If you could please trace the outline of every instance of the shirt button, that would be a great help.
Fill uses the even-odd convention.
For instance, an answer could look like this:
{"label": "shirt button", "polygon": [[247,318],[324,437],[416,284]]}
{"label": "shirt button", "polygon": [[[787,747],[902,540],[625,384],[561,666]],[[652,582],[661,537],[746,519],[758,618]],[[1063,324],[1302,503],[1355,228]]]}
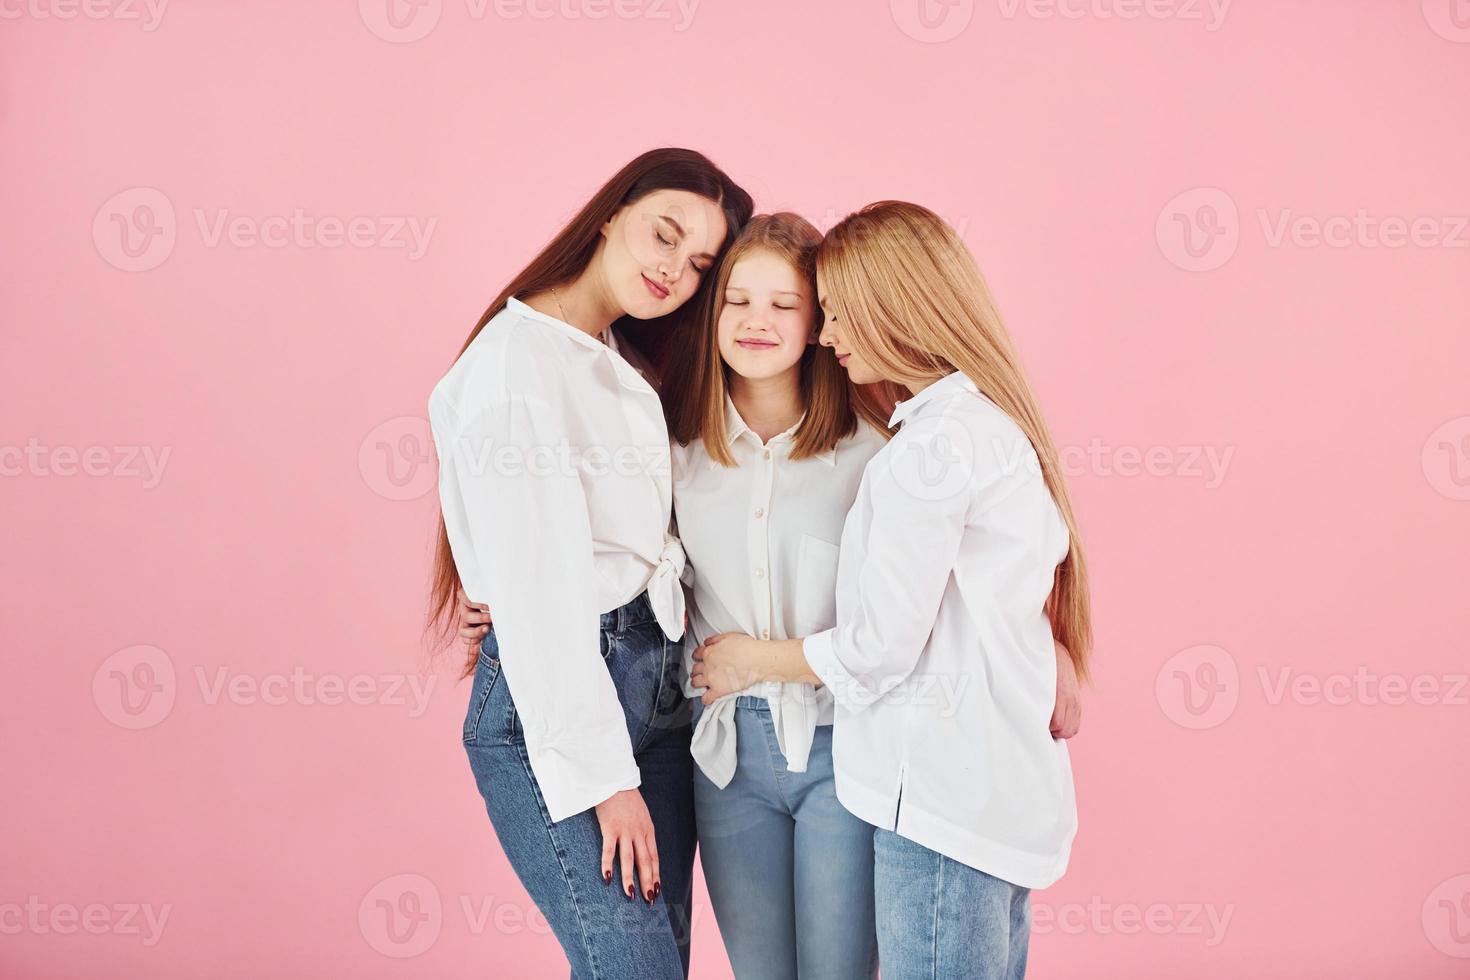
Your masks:
{"label": "shirt button", "polygon": [[755,577],[759,579],[764,578],[765,572],[764,568],[758,568],[755,572]]}
{"label": "shirt button", "polygon": [[764,512],[762,508],[757,508],[754,513],[754,516],[759,519],[763,517]]}
{"label": "shirt button", "polygon": [[769,639],[769,630],[761,630],[761,639],[765,640]]}
{"label": "shirt button", "polygon": [[769,449],[765,449],[763,453],[763,459],[771,459],[771,453]]}

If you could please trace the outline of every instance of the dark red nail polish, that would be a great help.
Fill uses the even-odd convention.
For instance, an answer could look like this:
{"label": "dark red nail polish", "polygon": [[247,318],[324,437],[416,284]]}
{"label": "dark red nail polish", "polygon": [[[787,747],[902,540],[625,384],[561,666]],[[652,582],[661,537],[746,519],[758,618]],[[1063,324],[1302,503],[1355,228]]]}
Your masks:
{"label": "dark red nail polish", "polygon": [[661,893],[661,883],[656,882],[653,888],[653,897],[656,899]]}
{"label": "dark red nail polish", "polygon": [[654,890],[650,888],[646,891],[645,896],[646,901],[652,906],[655,896]]}
{"label": "dark red nail polish", "polygon": [[631,901],[633,898],[633,888],[631,884],[626,886],[626,895],[627,899]]}
{"label": "dark red nail polish", "polygon": [[610,885],[612,880],[612,874],[611,870],[605,871],[604,879],[605,885]]}

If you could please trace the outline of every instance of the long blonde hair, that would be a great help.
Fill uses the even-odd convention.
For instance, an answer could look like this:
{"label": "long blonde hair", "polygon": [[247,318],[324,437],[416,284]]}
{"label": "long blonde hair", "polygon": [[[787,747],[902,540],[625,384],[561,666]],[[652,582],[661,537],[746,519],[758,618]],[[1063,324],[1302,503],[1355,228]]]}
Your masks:
{"label": "long blonde hair", "polygon": [[1020,427],[1037,454],[1043,478],[1070,533],[1069,551],[1057,568],[1046,608],[1055,635],[1069,650],[1079,678],[1086,678],[1092,635],[1087,569],[1077,524],[1054,443],[992,295],[972,255],[946,223],[926,208],[906,202],[880,201],[846,217],[829,231],[817,255],[817,269],[823,279],[828,309],[844,324],[843,337],[855,353],[886,379],[906,385],[924,385],[959,370]]}
{"label": "long blonde hair", "polygon": [[[718,344],[718,324],[725,291],[735,265],[745,256],[763,250],[785,259],[809,284],[813,300],[812,331],[820,328],[820,309],[815,300],[815,259],[822,235],[809,221],[791,212],[754,215],[722,256],[700,317],[700,329],[678,353],[661,391],[672,440],[684,445],[701,438],[708,456],[729,468],[737,465],[729,451],[725,407],[728,379]],[[795,432],[791,459],[807,458],[834,448],[842,438],[853,435],[863,420],[887,436],[887,422],[894,407],[894,385],[853,386],[832,350],[812,343],[801,356],[799,390],[805,415]]]}

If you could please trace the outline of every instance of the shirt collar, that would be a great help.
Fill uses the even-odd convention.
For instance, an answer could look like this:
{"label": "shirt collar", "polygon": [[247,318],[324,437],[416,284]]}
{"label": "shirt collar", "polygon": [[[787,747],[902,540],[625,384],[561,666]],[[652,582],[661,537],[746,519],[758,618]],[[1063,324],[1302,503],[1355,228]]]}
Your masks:
{"label": "shirt collar", "polygon": [[962,372],[956,371],[930,384],[912,397],[897,404],[888,424],[890,430],[912,416],[925,405],[941,395],[958,390],[967,390],[978,393],[978,387]]}
{"label": "shirt collar", "polygon": [[606,349],[609,345],[604,340],[612,333],[611,328],[602,335],[603,340],[592,336],[564,321],[538,311],[513,296],[506,300],[506,308],[519,315],[533,319],[550,327],[591,349]]}
{"label": "shirt collar", "polygon": [[599,337],[594,337],[564,321],[540,312],[514,297],[508,297],[506,309],[518,315],[526,317],[545,325],[588,349],[611,355],[619,381],[624,387],[641,392],[647,391],[656,393],[653,383],[640,367],[623,352],[615,327],[609,326]]}
{"label": "shirt collar", "polygon": [[[759,437],[745,422],[736,408],[728,392],[725,394],[725,417],[727,432],[727,445],[733,449],[740,437],[748,433],[759,442]],[[770,443],[774,443],[779,440],[792,441],[795,433],[805,419],[805,412],[802,416],[792,427],[773,437]],[[817,453],[813,458],[820,459],[835,468],[836,452],[835,448]]]}

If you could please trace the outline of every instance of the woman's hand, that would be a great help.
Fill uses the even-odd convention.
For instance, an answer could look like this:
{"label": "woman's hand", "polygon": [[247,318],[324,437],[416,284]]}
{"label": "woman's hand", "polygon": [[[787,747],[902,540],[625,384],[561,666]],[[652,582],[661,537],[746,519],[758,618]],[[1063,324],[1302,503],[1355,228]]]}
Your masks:
{"label": "woman's hand", "polygon": [[640,789],[618,791],[595,807],[603,839],[602,871],[605,884],[611,884],[613,876],[612,867],[615,855],[620,860],[623,892],[631,900],[634,894],[634,873],[636,867],[643,897],[651,906],[660,892],[661,883],[654,825]]}
{"label": "woman's hand", "polygon": [[472,604],[461,586],[458,590],[459,605],[458,610],[458,632],[462,642],[474,652],[488,632],[492,621],[487,604]]}
{"label": "woman's hand", "polygon": [[743,634],[723,633],[712,637],[694,651],[690,679],[693,686],[706,689],[701,701],[707,706],[722,697],[744,690],[764,678],[755,671],[756,652],[761,642]]}
{"label": "woman's hand", "polygon": [[1054,641],[1057,665],[1056,701],[1050,724],[1050,730],[1054,738],[1069,739],[1075,736],[1080,728],[1081,716],[1080,687],[1070,652],[1060,641]]}

